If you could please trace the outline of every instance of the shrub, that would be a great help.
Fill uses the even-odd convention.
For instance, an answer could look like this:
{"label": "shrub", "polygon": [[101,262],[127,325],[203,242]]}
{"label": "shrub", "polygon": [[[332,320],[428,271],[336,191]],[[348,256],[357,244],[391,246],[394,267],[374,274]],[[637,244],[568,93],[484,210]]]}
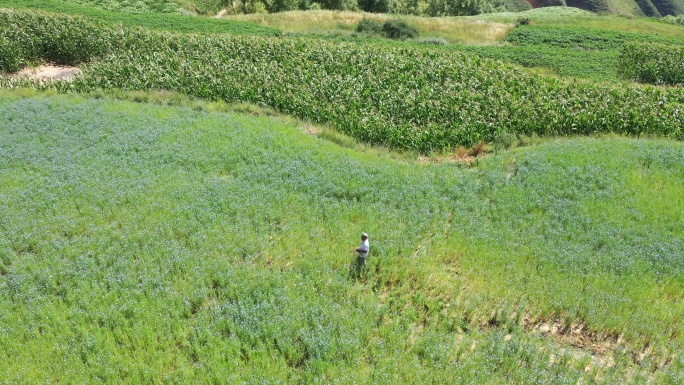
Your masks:
{"label": "shrub", "polygon": [[401,20],[389,20],[383,25],[382,30],[383,34],[390,39],[403,40],[417,38],[419,35],[419,31],[414,27],[408,25],[405,21]]}
{"label": "shrub", "polygon": [[360,33],[371,34],[382,34],[383,26],[382,24],[376,21],[370,19],[364,18],[359,23],[356,29],[356,31]]}
{"label": "shrub", "polygon": [[268,11],[266,6],[262,1],[258,0],[250,0],[245,3],[245,8],[248,13],[266,14]]}
{"label": "shrub", "polygon": [[265,0],[263,2],[267,11],[271,13],[288,11],[295,10],[299,8],[299,0]]}
{"label": "shrub", "polygon": [[679,25],[683,25],[684,27],[684,15],[672,16],[673,15],[668,15],[660,19],[666,22]]}
{"label": "shrub", "polygon": [[527,17],[521,17],[517,19],[516,23],[516,27],[533,25],[533,22],[531,18]]}
{"label": "shrub", "polygon": [[429,38],[424,38],[419,40],[419,43],[429,45],[448,45],[448,41],[446,39],[439,37],[431,37]]}
{"label": "shrub", "polygon": [[359,0],[358,2],[359,8],[367,12],[388,13],[392,11],[394,0]]}
{"label": "shrub", "polygon": [[321,8],[325,9],[338,10],[358,10],[358,5],[357,0],[322,0],[320,3]]}
{"label": "shrub", "polygon": [[476,15],[482,13],[486,5],[485,0],[428,0],[428,3],[426,11],[429,16],[467,16]]}

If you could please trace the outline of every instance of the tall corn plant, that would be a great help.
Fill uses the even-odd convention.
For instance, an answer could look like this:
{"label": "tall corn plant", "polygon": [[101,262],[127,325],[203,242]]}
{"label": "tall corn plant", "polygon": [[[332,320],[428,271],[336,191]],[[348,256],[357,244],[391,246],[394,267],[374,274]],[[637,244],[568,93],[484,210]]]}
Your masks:
{"label": "tall corn plant", "polygon": [[684,84],[684,47],[678,46],[673,46],[651,43],[630,43],[625,45],[621,52],[619,60],[619,72],[624,78],[634,80],[643,83],[671,85],[675,85]]}

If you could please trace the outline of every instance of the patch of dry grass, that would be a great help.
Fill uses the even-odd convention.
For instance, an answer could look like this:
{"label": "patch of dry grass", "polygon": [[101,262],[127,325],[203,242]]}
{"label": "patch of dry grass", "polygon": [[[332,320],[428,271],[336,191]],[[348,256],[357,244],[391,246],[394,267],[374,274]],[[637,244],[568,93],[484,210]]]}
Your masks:
{"label": "patch of dry grass", "polygon": [[259,24],[277,28],[285,32],[324,34],[351,34],[355,29],[357,24],[364,18],[382,22],[395,18],[402,19],[419,30],[422,37],[441,37],[452,43],[473,44],[494,44],[500,42],[514,24],[460,17],[438,17],[438,18],[397,15],[379,14],[359,12],[319,10],[321,11],[293,11],[274,14],[231,15],[226,18],[237,20],[255,22]]}

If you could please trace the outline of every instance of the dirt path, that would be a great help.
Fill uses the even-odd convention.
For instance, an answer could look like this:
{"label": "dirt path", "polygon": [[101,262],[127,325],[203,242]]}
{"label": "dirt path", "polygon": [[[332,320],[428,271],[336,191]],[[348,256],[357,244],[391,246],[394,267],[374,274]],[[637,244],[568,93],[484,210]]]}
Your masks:
{"label": "dirt path", "polygon": [[71,80],[82,73],[81,69],[75,67],[48,65],[42,65],[35,68],[26,68],[16,74],[17,77],[26,77],[30,79],[45,80]]}

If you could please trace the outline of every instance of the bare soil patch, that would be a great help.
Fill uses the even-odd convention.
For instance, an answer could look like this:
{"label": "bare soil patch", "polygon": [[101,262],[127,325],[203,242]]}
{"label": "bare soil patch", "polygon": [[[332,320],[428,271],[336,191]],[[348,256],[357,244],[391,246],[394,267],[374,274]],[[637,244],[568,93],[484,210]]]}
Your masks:
{"label": "bare soil patch", "polygon": [[318,127],[311,125],[305,125],[301,127],[302,131],[310,135],[314,136],[318,136],[324,131],[319,127]]}
{"label": "bare soil patch", "polygon": [[26,68],[16,74],[15,76],[38,80],[63,80],[68,81],[73,79],[82,73],[80,69],[76,67],[49,65],[43,65],[33,68]]}
{"label": "bare soil patch", "polygon": [[593,331],[589,331],[585,325],[581,323],[577,323],[570,325],[566,325],[556,321],[543,322],[530,320],[527,315],[524,319],[524,328],[529,331],[535,332],[552,338],[564,344],[572,346],[581,349],[590,351],[593,355],[601,357],[605,356],[609,352],[615,350],[622,342],[622,336],[612,335],[602,335]]}
{"label": "bare soil patch", "polygon": [[215,18],[221,18],[229,14],[227,9],[222,9],[219,13],[213,16]]}

